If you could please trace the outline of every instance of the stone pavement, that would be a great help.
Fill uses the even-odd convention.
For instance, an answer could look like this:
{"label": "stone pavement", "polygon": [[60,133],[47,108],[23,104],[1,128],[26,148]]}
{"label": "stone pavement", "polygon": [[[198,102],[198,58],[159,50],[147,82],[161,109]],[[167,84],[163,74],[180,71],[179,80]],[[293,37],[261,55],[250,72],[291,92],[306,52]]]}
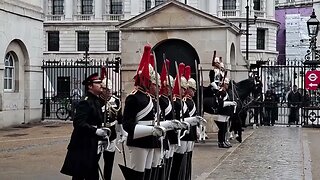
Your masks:
{"label": "stone pavement", "polygon": [[[319,129],[305,129],[293,127],[262,127],[258,129],[246,128],[244,132],[244,141],[241,145],[233,140],[233,147],[228,149],[217,148],[217,134],[213,133],[209,134],[209,138],[205,144],[197,143],[194,151],[192,179],[202,180],[203,179],[304,179],[312,179],[312,177],[319,177],[319,158],[320,147],[318,141],[320,133]],[[66,152],[66,147],[69,142],[70,135],[72,131],[72,124],[69,122],[57,121],[46,121],[38,124],[28,125],[23,125],[15,127],[0,129],[0,180],[13,179],[22,179],[26,180],[41,179],[49,180],[64,179],[71,179],[70,177],[60,174],[59,171],[63,162]],[[113,176],[113,180],[122,180],[123,177],[117,165],[118,163],[123,164],[122,154],[116,152],[116,163],[114,167]],[[102,160],[99,165],[103,165]],[[311,166],[313,170],[311,173]]]}
{"label": "stone pavement", "polygon": [[[305,132],[310,132],[310,129],[304,129],[297,127],[269,127],[261,127],[258,129],[249,137],[236,149],[225,158],[218,166],[214,167],[206,177],[198,178],[197,179],[216,179],[220,180],[227,179],[278,179],[299,180],[304,179],[308,180],[312,179],[311,164],[310,162],[319,162],[315,156],[311,156],[309,150],[308,139],[306,139]],[[314,133],[319,137],[319,131]],[[319,176],[314,176],[314,179],[319,179]],[[318,154],[320,149],[319,147],[318,147]]]}

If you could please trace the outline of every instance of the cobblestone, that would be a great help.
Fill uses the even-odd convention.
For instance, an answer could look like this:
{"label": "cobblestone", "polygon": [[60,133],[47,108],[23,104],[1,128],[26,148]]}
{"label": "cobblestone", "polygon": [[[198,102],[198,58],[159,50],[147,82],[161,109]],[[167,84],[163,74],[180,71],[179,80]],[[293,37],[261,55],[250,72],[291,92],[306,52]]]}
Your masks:
{"label": "cobblestone", "polygon": [[301,138],[301,128],[295,127],[288,128],[286,127],[262,127],[258,129],[248,138],[216,168],[210,174],[207,179],[266,179],[279,179],[298,180],[303,179],[303,150]]}

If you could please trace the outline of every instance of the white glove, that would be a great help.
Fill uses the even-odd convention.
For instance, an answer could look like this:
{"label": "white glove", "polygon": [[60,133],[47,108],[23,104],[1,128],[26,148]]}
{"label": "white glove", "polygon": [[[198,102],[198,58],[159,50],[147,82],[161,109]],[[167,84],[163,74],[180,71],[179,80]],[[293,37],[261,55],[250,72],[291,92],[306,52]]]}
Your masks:
{"label": "white glove", "polygon": [[196,116],[199,120],[199,121],[200,124],[204,124],[208,122],[204,119],[204,118],[200,116]]}
{"label": "white glove", "polygon": [[164,136],[165,135],[165,131],[164,127],[158,126],[154,126],[152,130],[152,135],[155,136],[159,136],[157,137]]}
{"label": "white glove", "polygon": [[186,122],[187,121],[182,121],[181,124],[182,124],[182,128],[185,129],[189,130],[190,128],[190,123]]}
{"label": "white glove", "polygon": [[170,121],[172,122],[172,123],[175,130],[182,129],[182,126],[181,121],[175,119]]}
{"label": "white glove", "polygon": [[109,128],[98,128],[96,131],[96,135],[103,137],[109,136],[110,133],[108,132],[111,132]]}
{"label": "white glove", "polygon": [[238,104],[234,101],[224,101],[223,106],[223,107],[230,106],[235,106]]}
{"label": "white glove", "polygon": [[213,87],[211,88],[217,90],[219,89],[216,83],[214,82],[213,82],[209,84]]}

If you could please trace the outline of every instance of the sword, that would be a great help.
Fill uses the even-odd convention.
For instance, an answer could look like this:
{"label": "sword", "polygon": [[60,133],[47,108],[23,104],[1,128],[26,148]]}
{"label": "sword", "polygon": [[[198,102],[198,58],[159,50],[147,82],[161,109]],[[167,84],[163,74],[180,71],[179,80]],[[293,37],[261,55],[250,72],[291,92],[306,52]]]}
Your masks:
{"label": "sword", "polygon": [[[181,122],[184,122],[183,106],[181,87],[181,77],[179,73],[179,69],[176,60],[175,63],[176,72],[178,75],[177,81],[178,81],[179,96],[180,100],[180,110],[179,114],[181,119]],[[181,146],[181,144],[180,140],[184,135],[181,136],[181,130],[178,130],[178,146]]]}
{"label": "sword", "polygon": [[168,80],[169,91],[170,99],[172,107],[172,118],[175,118],[175,113],[173,105],[173,96],[171,82],[169,72],[169,68],[167,67],[165,54],[163,52],[163,61],[164,61],[167,74],[167,80],[168,78],[167,82]]}
{"label": "sword", "polygon": [[[154,64],[156,83],[156,113],[157,125],[160,126],[160,113],[159,96],[159,88],[158,84],[159,84],[158,80],[159,80],[158,78],[157,63],[156,57],[154,52],[153,51],[154,57]],[[161,146],[160,153],[160,161],[163,161],[164,153],[163,143],[164,137],[165,135],[161,136],[160,139]]]}
{"label": "sword", "polygon": [[199,73],[198,64],[196,60],[195,61],[196,78],[197,84],[196,82],[197,90],[197,115],[200,116],[201,116],[200,107],[200,96],[199,85],[200,87],[199,82],[200,84],[199,79]]}
{"label": "sword", "polygon": [[[200,73],[201,80],[200,78],[201,86],[201,102],[204,102],[203,101],[203,71],[201,66],[200,65],[200,69],[201,75]],[[204,116],[203,103],[202,103],[201,107],[201,112],[200,110],[201,114],[199,114],[203,117]]]}

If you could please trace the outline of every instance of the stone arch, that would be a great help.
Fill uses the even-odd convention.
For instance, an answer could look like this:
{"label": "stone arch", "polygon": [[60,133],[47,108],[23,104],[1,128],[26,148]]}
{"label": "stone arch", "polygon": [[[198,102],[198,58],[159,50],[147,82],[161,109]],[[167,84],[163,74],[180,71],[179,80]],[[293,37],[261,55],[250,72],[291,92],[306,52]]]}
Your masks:
{"label": "stone arch", "polygon": [[166,39],[156,44],[153,48],[157,61],[157,66],[158,72],[160,72],[162,67],[163,61],[163,54],[165,54],[165,57],[170,60],[170,65],[169,69],[170,73],[174,78],[176,74],[175,66],[175,62],[179,63],[182,62],[191,67],[192,73],[192,77],[195,78],[195,59],[199,65],[200,61],[198,54],[193,46],[184,40],[178,39]]}
{"label": "stone arch", "polygon": [[17,69],[15,81],[16,86],[14,94],[9,94],[4,97],[4,101],[10,101],[10,99],[15,99],[11,97],[14,96],[24,97],[23,99],[19,98],[21,100],[14,102],[17,103],[17,110],[22,111],[24,112],[24,114],[18,115],[20,117],[25,121],[25,111],[27,109],[30,107],[30,99],[29,101],[30,93],[30,79],[29,74],[27,71],[29,68],[30,62],[29,55],[28,51],[24,42],[19,39],[13,39],[8,45],[5,53],[6,55],[9,51],[14,53],[16,57]]}

